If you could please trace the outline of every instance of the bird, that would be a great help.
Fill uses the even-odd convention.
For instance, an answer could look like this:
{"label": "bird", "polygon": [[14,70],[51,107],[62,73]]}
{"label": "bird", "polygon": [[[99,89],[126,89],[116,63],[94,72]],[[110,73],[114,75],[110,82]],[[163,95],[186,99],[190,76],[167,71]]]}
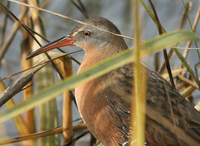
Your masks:
{"label": "bird", "polygon": [[[131,102],[133,98],[135,98],[132,92],[134,79],[133,74],[133,63],[130,63],[113,70],[99,77],[75,87],[75,93],[77,105],[81,116],[86,124],[90,132],[101,142],[106,146],[130,145],[134,142],[131,141],[132,131],[131,117],[130,113],[131,109]],[[144,89],[146,93],[145,127],[145,141],[144,145],[156,146],[171,145],[196,145],[200,144],[200,113],[170,85],[171,84],[155,71],[143,65],[142,70],[147,75],[147,81],[146,90]],[[101,29],[117,34],[121,34],[119,30],[112,22],[105,18],[99,17],[89,17],[84,22],[89,25],[79,24],[67,35],[57,40],[50,43],[30,54],[27,58],[29,59],[40,54],[58,47],[69,46],[77,46],[81,48],[85,51],[85,56],[78,70],[78,74],[103,61],[125,50],[129,49],[123,38],[119,36],[100,30]]]}

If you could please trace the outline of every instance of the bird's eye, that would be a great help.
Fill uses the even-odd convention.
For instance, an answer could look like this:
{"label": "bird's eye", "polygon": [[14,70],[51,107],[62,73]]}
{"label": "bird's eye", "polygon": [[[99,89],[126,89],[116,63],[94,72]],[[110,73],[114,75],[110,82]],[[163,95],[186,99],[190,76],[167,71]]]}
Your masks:
{"label": "bird's eye", "polygon": [[90,31],[85,31],[83,32],[85,36],[90,36]]}

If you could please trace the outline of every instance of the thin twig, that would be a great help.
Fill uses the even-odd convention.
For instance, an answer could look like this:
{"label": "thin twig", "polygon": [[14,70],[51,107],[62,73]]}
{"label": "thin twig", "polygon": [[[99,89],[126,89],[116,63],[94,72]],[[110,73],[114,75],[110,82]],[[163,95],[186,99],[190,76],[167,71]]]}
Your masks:
{"label": "thin twig", "polygon": [[88,14],[79,6],[73,1],[75,0],[71,0],[71,1],[78,10],[81,11],[83,15],[87,18],[88,18]]}
{"label": "thin twig", "polygon": [[[200,5],[196,14],[194,22],[192,27],[192,31],[195,32],[196,30],[197,25],[198,25],[200,14]],[[187,55],[189,50],[187,48],[189,48],[191,44],[191,41],[190,41],[186,44],[186,49],[183,54],[184,58],[187,58]]]}
{"label": "thin twig", "polygon": [[[5,38],[5,33],[7,25],[7,19],[9,15],[7,14],[9,13],[6,13],[4,19],[3,23],[4,22],[3,24],[2,31],[1,35],[2,33],[1,38],[1,47],[3,45]],[[10,5],[10,3],[8,0],[7,2],[7,7],[11,6]]]}
{"label": "thin twig", "polygon": [[[30,134],[22,136],[9,139],[5,140],[1,140],[0,143],[0,145],[11,144],[9,143],[14,143],[27,140],[37,138],[48,136],[58,134],[63,132],[63,127],[59,127],[57,128],[56,128],[48,130],[42,131],[35,133]],[[79,124],[81,125],[73,126],[73,130],[75,131],[80,130],[87,128],[85,124]]]}
{"label": "thin twig", "polygon": [[[9,0],[7,1],[11,1],[18,4],[26,6],[32,8],[42,11],[58,16],[63,18],[68,19],[81,24],[90,26],[92,27],[108,33],[121,37],[133,40],[135,40],[134,38],[119,34],[114,33],[101,28],[95,26],[91,24],[86,23],[82,21],[74,19],[70,17],[57,13],[44,9],[30,5],[29,5],[25,3],[19,2],[15,0]],[[145,41],[139,40],[142,42],[143,42]]]}
{"label": "thin twig", "polygon": [[66,56],[70,54],[76,53],[84,50],[77,50],[79,51],[75,51],[70,53],[63,54],[63,55],[50,60],[43,62],[39,64],[35,65],[32,67],[28,69],[24,70],[21,71],[11,75],[4,78],[0,79],[0,81],[10,78],[13,76],[17,75],[32,69],[36,67],[47,63],[54,60],[64,56]]}
{"label": "thin twig", "polygon": [[[0,2],[1,6],[16,20],[28,33],[36,42],[40,47],[42,47],[41,43],[36,39],[34,35],[30,32],[26,25],[21,22],[21,20],[20,20],[6,7]],[[61,73],[56,66],[54,62],[51,62],[53,66],[57,72],[59,74],[60,78],[64,79],[63,75]],[[51,58],[46,51],[45,53],[49,60],[51,60]],[[1,60],[3,56],[2,57],[0,52],[0,62]]]}
{"label": "thin twig", "polygon": [[[170,65],[166,49],[167,48],[163,49],[163,52],[166,64],[167,69],[170,79],[172,85],[175,89],[175,86],[172,74]],[[157,13],[153,4],[151,0],[149,0],[151,6],[154,13],[155,17],[157,24],[156,22],[158,29],[160,35],[164,33],[163,32],[160,21],[159,20]]]}
{"label": "thin twig", "polygon": [[[37,35],[47,42],[50,43],[50,41],[48,39],[36,32],[32,29],[30,27],[26,26],[27,28],[35,34]],[[71,55],[71,59],[74,61],[79,65],[82,64],[80,62],[73,57]],[[56,49],[63,53],[67,53],[66,52],[59,48]]]}
{"label": "thin twig", "polygon": [[[187,17],[186,11],[189,12],[190,12],[191,8],[191,2],[188,2],[186,6],[186,10],[184,9],[182,17],[180,24],[179,29],[184,29],[184,28],[186,24],[186,19],[187,21],[186,17]],[[158,71],[160,74],[163,74],[165,70],[166,66],[165,60],[160,67]],[[169,61],[170,61],[174,54],[175,54],[172,48],[170,48],[168,55],[168,57]],[[172,47],[178,49],[183,49],[180,47]],[[189,41],[190,43],[192,42],[190,41]],[[183,48],[186,49],[188,48]]]}
{"label": "thin twig", "polygon": [[89,133],[89,130],[86,130],[80,134],[69,142],[63,145],[63,146],[67,146],[71,145],[71,144],[84,136]]}
{"label": "thin twig", "polygon": [[[9,34],[1,47],[0,52],[0,63],[3,58],[7,50],[7,49],[9,46],[15,35],[18,30],[18,29],[20,26],[21,25],[17,22],[16,21],[13,25],[13,27],[11,28],[9,33],[7,34]],[[19,19],[20,20],[22,20],[27,12],[28,11],[27,7],[21,14],[20,12]],[[0,1],[0,5],[5,8],[7,8],[1,3]]]}

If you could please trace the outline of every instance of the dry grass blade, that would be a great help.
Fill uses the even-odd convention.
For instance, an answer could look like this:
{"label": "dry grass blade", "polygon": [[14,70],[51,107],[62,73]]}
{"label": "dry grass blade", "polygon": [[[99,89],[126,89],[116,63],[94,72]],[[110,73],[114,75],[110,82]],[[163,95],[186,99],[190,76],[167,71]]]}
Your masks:
{"label": "dry grass blade", "polygon": [[193,86],[194,88],[199,89],[199,86],[194,82],[193,82],[190,80],[186,78],[179,74],[178,73],[178,78],[189,85]]}
{"label": "dry grass blade", "polygon": [[[13,120],[15,124],[16,128],[18,131],[20,135],[24,135],[29,133],[29,130],[26,124],[26,123],[21,115],[17,115],[19,116],[13,117]],[[7,103],[6,101],[6,106],[8,109],[14,107],[15,105],[14,101],[12,100],[14,99],[10,99]],[[5,92],[3,91],[7,89],[6,88],[5,84],[1,81],[0,82],[0,93]]]}
{"label": "dry grass blade", "polygon": [[32,80],[33,75],[41,68],[44,66],[43,64],[43,66],[39,66],[28,72],[24,74],[19,78],[4,91],[0,96],[0,107],[4,104],[11,98],[16,94],[21,91],[22,91],[23,87]]}
{"label": "dry grass blade", "polygon": [[[189,13],[191,9],[191,2],[188,2],[186,6],[186,9],[184,9],[183,15],[181,20],[179,28],[180,30],[185,28],[187,17],[186,11]],[[166,68],[165,62],[163,62],[160,67],[158,71],[160,74],[163,74]],[[170,48],[168,55],[168,57],[169,61],[170,61],[174,54],[174,52],[172,48]],[[173,48],[177,48],[175,47],[173,46]]]}
{"label": "dry grass blade", "polygon": [[[187,69],[189,73],[195,81],[198,85],[199,83],[199,82],[197,78],[195,76],[193,71],[183,56],[180,51],[174,48],[172,48],[181,61],[182,63]],[[150,10],[142,0],[140,0],[143,5],[148,12],[151,17],[154,21],[156,24],[156,21],[154,20],[156,20],[152,14],[152,12]],[[165,32],[166,32],[163,27],[162,26],[162,31]]]}
{"label": "dry grass blade", "polygon": [[86,11],[85,12],[85,8],[84,10],[82,6],[83,6],[82,4],[80,8],[78,5],[73,1],[75,0],[71,0],[72,3],[76,6],[78,10],[80,10],[85,17],[88,18],[88,15]]}
{"label": "dry grass blade", "polygon": [[[134,40],[134,38],[123,35],[118,34],[114,33],[111,32],[104,29],[102,29],[93,25],[89,24],[79,20],[74,19],[70,17],[62,15],[61,14],[46,10],[41,8],[26,4],[26,3],[19,2],[14,0],[9,0],[9,1],[20,4],[21,5],[22,5],[32,8],[42,11],[55,15],[60,17],[74,21],[81,24],[90,26],[105,32],[118,36],[129,39]],[[143,40],[142,42],[144,42]]]}
{"label": "dry grass blade", "polygon": [[[1,47],[0,52],[0,63],[5,54],[7,50],[7,48],[8,48],[16,33],[19,29],[20,25],[18,22],[16,22],[12,25],[14,26],[11,28],[9,33],[7,34],[9,34],[7,38]],[[22,20],[26,14],[28,9],[27,8],[22,11],[24,12],[21,12],[18,18],[20,19],[18,20]],[[0,1],[1,6],[3,5]]]}
{"label": "dry grass blade", "polygon": [[192,6],[192,2],[191,1],[187,3],[186,2],[186,6],[184,11],[182,17],[180,24],[179,29],[184,29],[186,24],[188,15],[187,15],[190,11]]}
{"label": "dry grass blade", "polygon": [[[186,12],[188,19],[190,27],[192,31],[193,33],[194,31],[193,30],[192,25],[188,12],[186,10]],[[200,54],[199,50],[196,50],[198,55],[200,61]],[[185,9],[186,9],[186,7],[184,1],[182,0],[182,3]],[[198,47],[197,42],[195,41],[194,42],[197,49]],[[200,84],[199,82],[198,84]]]}
{"label": "dry grass blade", "polygon": [[81,138],[90,132],[88,131],[90,130],[85,130],[85,131],[78,135],[76,138],[72,139],[73,140],[63,145],[64,146],[71,146],[69,145],[73,144],[73,142],[74,142]]}
{"label": "dry grass blade", "polygon": [[[35,36],[31,33],[30,28],[29,28],[25,25],[22,23],[20,19],[17,18],[19,17],[17,17],[6,7],[0,2],[1,6],[16,20],[27,32],[34,40],[40,47],[42,47],[41,43],[38,41],[39,37],[38,39],[36,38],[38,35],[36,36]],[[63,77],[62,75],[55,65],[54,62],[51,62],[54,67],[60,76],[62,79]],[[48,54],[48,53],[45,52],[46,56],[50,59],[48,60],[51,60],[51,58]],[[4,51],[5,53],[5,49],[2,49],[2,53]],[[39,35],[41,38],[45,38],[40,36],[42,35]],[[1,60],[1,54],[0,56],[0,62]],[[36,21],[39,22],[41,21]],[[39,33],[34,33],[37,34]],[[36,32],[35,30],[34,32]]]}
{"label": "dry grass blade", "polygon": [[[149,15],[155,23],[157,22],[155,17],[149,8],[144,2],[143,0],[139,0],[140,2],[148,13]],[[162,26],[162,31],[165,33],[166,32],[164,28],[163,27],[162,25],[161,28]]]}
{"label": "dry grass blade", "polygon": [[[170,79],[171,84],[175,89],[175,86],[172,74],[170,65],[166,49],[167,48],[163,49],[163,51],[165,62],[167,69]],[[153,4],[151,0],[149,0],[149,1],[154,13],[156,21],[156,26],[157,24],[158,30],[160,35],[163,34],[162,26],[158,17],[157,13]]]}
{"label": "dry grass blade", "polygon": [[[19,78],[11,85],[1,94],[0,95],[0,106],[1,106],[5,103],[16,94],[21,91],[22,91],[23,87],[28,83],[29,83],[35,73],[49,62],[48,60],[47,62],[47,58],[45,58],[37,64],[30,70],[25,73]],[[52,59],[56,59],[64,55],[61,53],[53,53],[52,51],[51,56],[54,58]]]}
{"label": "dry grass blade", "polygon": [[199,86],[199,81],[198,80],[195,76],[194,72],[193,71],[183,56],[180,51],[174,48],[173,49],[174,51],[182,62],[189,72],[191,76]]}
{"label": "dry grass blade", "polygon": [[86,11],[84,12],[88,13],[85,7],[81,1],[82,0],[78,0],[78,2],[80,5],[83,11]]}
{"label": "dry grass blade", "polygon": [[53,0],[45,0],[40,3],[40,7],[44,8],[45,7],[50,4]]}
{"label": "dry grass blade", "polygon": [[[176,74],[181,72],[185,72],[187,70],[185,69],[174,69],[173,71],[172,69],[172,74]],[[162,73],[162,77],[166,79],[168,78],[169,74],[168,73],[164,73],[163,75]]]}
{"label": "dry grass blade", "polygon": [[[6,12],[4,20],[3,23],[4,21],[2,29],[1,42],[1,47],[3,45],[5,37],[5,33],[7,25],[7,19],[9,15],[8,16],[8,12],[7,14]],[[11,6],[10,5],[10,2],[7,1],[7,7]]]}
{"label": "dry grass blade", "polygon": [[[163,62],[162,63],[159,68],[158,70],[159,74],[163,74],[164,73],[166,68],[166,64],[165,61]],[[174,52],[172,48],[171,47],[167,55],[168,60],[171,61],[172,58],[175,53]]]}
{"label": "dry grass blade", "polygon": [[[196,30],[197,25],[199,21],[200,13],[200,5],[196,14],[194,22],[192,27],[192,31],[195,32]],[[189,49],[188,49],[190,46],[192,42],[193,41],[189,41],[186,45],[186,48],[183,54],[183,57],[186,58],[187,58],[188,53]]]}
{"label": "dry grass blade", "polygon": [[[0,143],[0,145],[11,144],[11,143],[15,143],[27,140],[34,139],[47,136],[58,134],[62,133],[64,129],[62,128],[64,127],[58,127],[60,128],[56,128],[49,130],[42,131],[35,133],[29,134],[22,136],[9,139],[5,140],[1,140]],[[81,124],[79,125],[71,127],[73,128],[73,131],[82,130],[87,128],[88,127],[84,124]]]}
{"label": "dry grass blade", "polygon": [[196,88],[193,86],[189,86],[185,89],[184,90],[182,93],[182,96],[186,98],[187,97],[190,95],[191,95],[191,94]]}
{"label": "dry grass blade", "polygon": [[63,53],[63,55],[61,55],[50,60],[39,63],[35,65],[30,68],[24,70],[11,75],[4,78],[0,79],[0,81],[2,81],[6,79],[8,79],[14,76],[22,73],[32,69],[36,67],[40,66],[49,62],[57,59],[61,57],[62,57],[75,53],[83,51],[84,50],[77,50],[79,51],[75,51],[70,53]]}

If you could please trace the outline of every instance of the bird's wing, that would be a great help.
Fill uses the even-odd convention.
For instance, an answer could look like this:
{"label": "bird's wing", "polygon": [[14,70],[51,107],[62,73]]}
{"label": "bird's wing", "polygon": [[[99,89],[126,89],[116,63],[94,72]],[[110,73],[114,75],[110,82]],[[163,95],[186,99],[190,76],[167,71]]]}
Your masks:
{"label": "bird's wing", "polygon": [[[146,98],[147,104],[147,108],[150,110],[146,110],[146,115],[153,120],[159,124],[163,126],[163,131],[167,132],[162,134],[164,135],[172,135],[168,137],[168,138],[175,143],[178,142],[178,144],[189,144],[196,143],[200,142],[200,128],[200,115],[189,102],[184,99],[168,82],[157,73],[151,70],[147,69],[148,73],[147,90],[147,94]],[[157,113],[158,116],[153,119],[152,118],[154,117],[149,117],[153,114],[149,112],[153,109],[155,113],[154,115]],[[157,117],[160,116],[160,119]]]}
{"label": "bird's wing", "polygon": [[[146,107],[146,127],[147,132],[146,139],[148,138],[154,141],[153,143],[157,144],[161,138],[165,139],[164,141],[159,143],[168,143],[175,144],[177,143],[188,144],[184,142],[184,137],[191,136],[191,142],[194,140],[200,142],[200,114],[192,106],[192,105],[185,100],[168,82],[157,73],[151,70],[144,68],[147,72]],[[109,104],[109,108],[111,108],[112,114],[118,121],[117,125],[124,135],[128,137],[130,133],[129,128],[130,115],[131,104],[133,84],[133,71],[132,66],[133,65],[129,64],[124,66],[109,73],[107,76],[110,79],[102,92],[103,97],[105,97]],[[174,129],[174,125],[178,128],[177,133]],[[181,137],[178,132],[178,131],[184,133]],[[151,114],[155,112],[155,115]]]}
{"label": "bird's wing", "polygon": [[132,84],[133,80],[132,75],[132,65],[127,65],[122,68],[117,69],[105,75],[104,74],[102,85],[103,89],[100,94],[101,94],[102,98],[106,98],[108,104],[107,105],[110,112],[114,120],[113,121],[113,125],[117,125],[116,127],[121,133],[122,138],[123,136],[123,141],[120,142],[121,145],[126,142],[128,141],[129,137],[131,131],[129,131],[129,122],[131,121],[130,114],[131,98],[133,97],[131,96],[132,90]]}

